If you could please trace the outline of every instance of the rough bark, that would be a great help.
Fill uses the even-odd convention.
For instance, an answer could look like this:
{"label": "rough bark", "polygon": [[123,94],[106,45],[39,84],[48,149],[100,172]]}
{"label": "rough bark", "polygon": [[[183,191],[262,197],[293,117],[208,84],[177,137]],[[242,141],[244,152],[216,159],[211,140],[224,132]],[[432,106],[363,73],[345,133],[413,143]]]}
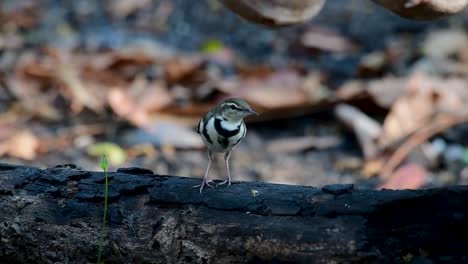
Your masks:
{"label": "rough bark", "polygon": [[[235,182],[231,187],[207,188],[202,195],[191,186],[199,183],[199,179],[157,175],[145,169],[129,168],[110,173],[108,239],[106,243],[105,263],[360,263],[468,263],[468,186],[420,190],[390,191],[355,190],[352,185],[337,185],[318,188],[251,182]],[[0,164],[0,263],[87,263],[96,261],[102,213],[104,178],[102,173],[83,171],[69,165],[46,169]]]}
{"label": "rough bark", "polygon": [[[272,26],[286,26],[306,22],[319,13],[327,0],[221,0],[223,4],[242,17],[252,22]],[[371,0],[375,3],[403,17],[415,20],[432,20],[457,13],[464,9],[468,4],[468,0]]]}

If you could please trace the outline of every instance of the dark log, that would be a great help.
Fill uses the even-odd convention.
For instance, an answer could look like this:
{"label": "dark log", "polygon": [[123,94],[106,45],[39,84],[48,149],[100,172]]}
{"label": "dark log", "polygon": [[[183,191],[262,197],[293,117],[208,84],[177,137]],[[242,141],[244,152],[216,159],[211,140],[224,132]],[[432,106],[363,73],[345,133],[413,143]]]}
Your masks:
{"label": "dark log", "polygon": [[[105,263],[344,263],[468,263],[468,186],[462,186],[422,190],[354,190],[353,185],[336,185],[319,188],[252,182],[236,182],[230,187],[208,188],[201,194],[191,186],[199,183],[199,179],[157,175],[145,169],[129,168],[110,173],[108,234],[105,251]],[[62,166],[46,169],[0,164],[0,263],[87,263],[96,261],[103,208],[104,173],[83,171],[73,166]]]}

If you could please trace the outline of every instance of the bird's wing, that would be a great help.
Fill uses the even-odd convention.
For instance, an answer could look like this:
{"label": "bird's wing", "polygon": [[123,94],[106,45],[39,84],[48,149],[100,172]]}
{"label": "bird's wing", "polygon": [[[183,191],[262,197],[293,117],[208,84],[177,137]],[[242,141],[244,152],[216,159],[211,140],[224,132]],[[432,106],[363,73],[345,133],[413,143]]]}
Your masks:
{"label": "bird's wing", "polygon": [[203,119],[204,118],[201,118],[198,123],[197,129],[197,133],[200,134],[201,133],[200,128],[201,123]]}
{"label": "bird's wing", "polygon": [[202,130],[201,126],[203,122],[204,125],[213,115],[213,113],[214,109],[212,109],[206,113],[200,120],[197,127],[197,133],[201,134],[201,128]]}

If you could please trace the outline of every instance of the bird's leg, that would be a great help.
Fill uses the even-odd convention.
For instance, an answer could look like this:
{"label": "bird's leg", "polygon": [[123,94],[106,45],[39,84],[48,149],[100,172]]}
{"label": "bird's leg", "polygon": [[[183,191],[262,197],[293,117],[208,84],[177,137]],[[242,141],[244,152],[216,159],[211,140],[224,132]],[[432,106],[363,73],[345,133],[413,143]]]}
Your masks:
{"label": "bird's leg", "polygon": [[200,187],[200,193],[202,193],[203,187],[206,185],[212,188],[214,187],[208,183],[213,182],[210,180],[208,180],[208,177],[211,163],[213,159],[213,154],[209,149],[208,154],[209,160],[206,171],[201,184],[194,186],[194,188]]}
{"label": "bird's leg", "polygon": [[229,151],[225,153],[224,157],[226,165],[228,178],[224,181],[220,183],[217,184],[217,186],[222,185],[227,183],[227,186],[230,186],[231,184],[231,178],[229,165],[230,151]]}

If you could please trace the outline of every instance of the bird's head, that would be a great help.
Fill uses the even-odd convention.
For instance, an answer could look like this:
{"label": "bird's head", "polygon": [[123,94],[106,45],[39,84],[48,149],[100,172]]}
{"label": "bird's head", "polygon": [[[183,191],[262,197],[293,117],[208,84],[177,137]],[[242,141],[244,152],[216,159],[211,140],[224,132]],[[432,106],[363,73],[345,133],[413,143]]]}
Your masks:
{"label": "bird's head", "polygon": [[228,99],[220,103],[218,107],[219,112],[222,116],[228,120],[233,121],[238,121],[242,119],[247,116],[254,114],[258,114],[253,110],[252,110],[248,103],[245,101],[241,99],[231,98],[233,99]]}

